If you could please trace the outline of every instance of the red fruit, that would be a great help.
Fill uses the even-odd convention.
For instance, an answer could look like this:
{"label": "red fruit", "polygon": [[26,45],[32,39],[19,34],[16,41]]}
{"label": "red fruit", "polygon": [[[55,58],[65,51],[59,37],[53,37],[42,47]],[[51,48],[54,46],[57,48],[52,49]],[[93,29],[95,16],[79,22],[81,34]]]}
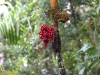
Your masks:
{"label": "red fruit", "polygon": [[46,47],[48,43],[52,43],[52,41],[54,34],[54,27],[52,26],[48,26],[45,24],[43,24],[40,29],[40,30],[39,34],[41,39],[42,39],[44,46]]}

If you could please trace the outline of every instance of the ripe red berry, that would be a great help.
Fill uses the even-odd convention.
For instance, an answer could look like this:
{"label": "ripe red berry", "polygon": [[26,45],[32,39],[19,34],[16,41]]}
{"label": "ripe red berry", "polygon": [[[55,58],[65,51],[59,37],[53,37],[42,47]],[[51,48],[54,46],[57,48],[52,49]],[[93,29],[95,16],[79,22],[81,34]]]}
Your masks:
{"label": "ripe red berry", "polygon": [[44,45],[46,48],[48,43],[52,43],[52,41],[54,34],[54,27],[52,26],[48,26],[45,24],[43,24],[40,29],[40,30],[39,34],[41,39],[42,39]]}

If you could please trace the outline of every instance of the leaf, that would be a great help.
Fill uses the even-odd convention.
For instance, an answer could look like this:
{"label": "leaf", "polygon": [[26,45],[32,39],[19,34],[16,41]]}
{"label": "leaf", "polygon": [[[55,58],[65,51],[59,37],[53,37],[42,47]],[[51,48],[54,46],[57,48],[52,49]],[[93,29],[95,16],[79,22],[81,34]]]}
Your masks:
{"label": "leaf", "polygon": [[94,50],[90,50],[89,52],[89,56],[94,55],[97,51],[93,49]]}
{"label": "leaf", "polygon": [[90,50],[88,49],[92,47],[88,45],[89,44],[84,43],[83,47],[80,49],[84,51],[82,52],[88,51],[86,50]]}
{"label": "leaf", "polygon": [[5,2],[5,4],[6,4],[13,10],[14,9],[10,2]]}
{"label": "leaf", "polygon": [[84,69],[83,67],[79,73],[81,75],[83,75],[85,70],[85,66]]}
{"label": "leaf", "polygon": [[93,67],[97,62],[99,60],[96,60],[92,61],[92,63],[88,66],[87,70],[91,70],[92,67],[93,69]]}
{"label": "leaf", "polygon": [[74,58],[75,56],[82,52],[82,50],[77,51],[74,55],[73,53],[73,55],[70,59]]}
{"label": "leaf", "polygon": [[99,14],[100,9],[100,5],[99,5],[96,10],[97,14]]}
{"label": "leaf", "polygon": [[20,31],[19,25],[19,21],[20,21],[18,16],[21,15],[17,12],[19,12],[16,7],[15,10],[10,11],[8,15],[4,17],[0,20],[0,31],[1,35],[3,35],[7,40],[6,39],[7,44],[17,44],[17,42],[18,42],[20,37],[18,36],[20,36],[19,31],[20,33],[19,29]]}
{"label": "leaf", "polygon": [[91,59],[100,57],[100,54],[99,53],[95,53],[94,55],[89,56],[90,59],[91,57]]}

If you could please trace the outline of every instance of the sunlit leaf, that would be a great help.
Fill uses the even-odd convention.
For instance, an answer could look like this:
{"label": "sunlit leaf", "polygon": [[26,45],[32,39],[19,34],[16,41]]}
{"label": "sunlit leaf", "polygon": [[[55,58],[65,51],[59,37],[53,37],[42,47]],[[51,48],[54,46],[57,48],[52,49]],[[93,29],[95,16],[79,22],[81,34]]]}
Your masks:
{"label": "sunlit leaf", "polygon": [[81,69],[79,73],[81,75],[83,75],[85,70],[85,67]]}

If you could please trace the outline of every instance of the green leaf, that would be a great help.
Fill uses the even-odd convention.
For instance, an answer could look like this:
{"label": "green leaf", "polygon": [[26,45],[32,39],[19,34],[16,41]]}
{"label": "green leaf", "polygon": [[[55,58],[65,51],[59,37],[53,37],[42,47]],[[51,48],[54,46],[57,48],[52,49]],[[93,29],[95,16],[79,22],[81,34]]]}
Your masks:
{"label": "green leaf", "polygon": [[94,55],[89,56],[90,59],[91,57],[91,59],[100,57],[100,54],[99,53],[95,53]]}
{"label": "green leaf", "polygon": [[93,62],[88,66],[87,70],[91,70],[95,64],[96,64],[98,60],[93,60],[95,61],[91,61]]}
{"label": "green leaf", "polygon": [[96,53],[97,51],[93,49],[94,50],[90,50],[89,52],[89,56],[90,56]]}
{"label": "green leaf", "polygon": [[100,5],[99,5],[96,10],[97,14],[99,14],[100,9]]}

